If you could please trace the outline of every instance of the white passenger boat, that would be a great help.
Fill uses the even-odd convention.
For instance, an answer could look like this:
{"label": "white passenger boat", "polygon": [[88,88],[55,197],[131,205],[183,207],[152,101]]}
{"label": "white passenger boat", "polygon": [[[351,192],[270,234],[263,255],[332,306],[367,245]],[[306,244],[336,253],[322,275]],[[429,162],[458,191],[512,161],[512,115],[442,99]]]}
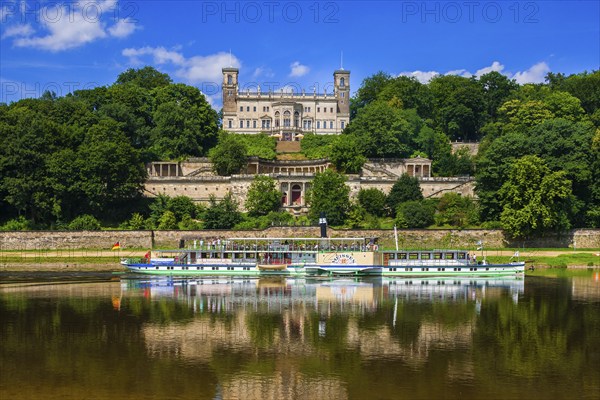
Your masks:
{"label": "white passenger boat", "polygon": [[478,261],[468,250],[380,250],[375,238],[233,238],[228,240],[197,241],[188,248],[149,251],[144,258],[131,258],[122,260],[122,264],[135,273],[164,275],[259,276],[277,275],[282,276],[461,276],[484,276],[507,275],[524,272],[524,262],[518,261],[494,264],[485,260]]}

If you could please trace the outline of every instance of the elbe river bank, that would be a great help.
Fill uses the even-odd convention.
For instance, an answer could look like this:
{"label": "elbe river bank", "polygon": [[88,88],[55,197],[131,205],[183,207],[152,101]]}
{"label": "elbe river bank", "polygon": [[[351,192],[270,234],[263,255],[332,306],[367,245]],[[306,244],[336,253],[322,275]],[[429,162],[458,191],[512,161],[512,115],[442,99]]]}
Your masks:
{"label": "elbe river bank", "polygon": [[[0,269],[6,271],[123,271],[119,263],[121,258],[143,256],[148,249],[165,248],[177,248],[182,244],[192,246],[195,239],[254,237],[319,237],[319,227],[273,227],[262,231],[202,230],[194,231],[49,231],[0,232]],[[519,257],[528,261],[528,267],[600,267],[600,229],[581,229],[559,234],[521,241],[509,241],[501,230],[452,230],[438,229],[434,230],[398,230],[398,244],[400,248],[455,248],[470,249],[491,259],[507,260],[519,250]],[[383,248],[393,248],[395,244],[394,230],[341,230],[328,228],[328,237],[376,237]],[[483,250],[477,250],[479,240],[483,243]],[[119,243],[119,250],[111,250],[115,243]]]}

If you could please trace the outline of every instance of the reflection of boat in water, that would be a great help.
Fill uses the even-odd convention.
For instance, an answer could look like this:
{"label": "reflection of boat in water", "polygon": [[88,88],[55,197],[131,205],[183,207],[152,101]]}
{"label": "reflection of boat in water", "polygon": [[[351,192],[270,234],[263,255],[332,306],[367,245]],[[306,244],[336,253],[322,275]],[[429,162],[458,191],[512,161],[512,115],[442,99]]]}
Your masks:
{"label": "reflection of boat in water", "polygon": [[383,278],[379,277],[363,278],[326,279],[322,278],[263,278],[259,279],[239,278],[184,278],[154,277],[149,279],[129,278],[122,278],[122,292],[128,296],[142,295],[153,298],[167,297],[176,298],[220,298],[228,303],[243,304],[273,303],[285,305],[290,305],[297,302],[306,303],[353,303],[374,306],[381,301],[396,299],[425,302],[454,301],[469,301],[482,298],[500,296],[507,292],[517,302],[518,295],[524,293],[524,278],[517,276],[492,278]]}
{"label": "reflection of boat in water", "polygon": [[489,276],[512,275],[524,272],[524,261],[491,264],[484,260],[479,261],[466,250],[380,250],[374,238],[233,238],[228,240],[206,241],[196,241],[188,248],[150,251],[142,258],[123,259],[122,264],[132,272],[144,274],[178,276],[348,276]]}

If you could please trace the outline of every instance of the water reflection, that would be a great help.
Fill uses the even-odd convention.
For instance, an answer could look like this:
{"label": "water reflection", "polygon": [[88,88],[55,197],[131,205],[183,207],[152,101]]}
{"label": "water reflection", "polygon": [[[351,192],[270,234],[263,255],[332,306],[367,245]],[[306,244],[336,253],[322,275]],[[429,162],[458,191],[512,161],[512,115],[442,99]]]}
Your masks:
{"label": "water reflection", "polygon": [[497,398],[597,398],[599,393],[600,301],[593,275],[571,279],[517,278],[475,279],[375,279],[364,280],[258,279],[175,279],[129,278],[101,283],[45,284],[39,281],[0,286],[0,331],[3,343],[0,353],[0,398],[101,398],[221,398],[226,399],[301,398]]}

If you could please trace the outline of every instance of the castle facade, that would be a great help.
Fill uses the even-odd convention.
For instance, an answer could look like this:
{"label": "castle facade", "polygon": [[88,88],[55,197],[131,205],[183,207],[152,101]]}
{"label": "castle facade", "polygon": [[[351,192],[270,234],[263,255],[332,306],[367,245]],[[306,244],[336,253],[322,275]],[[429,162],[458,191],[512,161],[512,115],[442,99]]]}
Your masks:
{"label": "castle facade", "polygon": [[234,133],[255,134],[263,132],[267,133],[281,141],[299,141],[306,133],[323,134],[340,134],[350,121],[350,72],[342,69],[334,71],[334,93],[317,93],[316,89],[311,93],[294,93],[282,89],[278,92],[262,92],[259,86],[256,91],[247,90],[243,92],[239,92],[239,68],[223,68],[222,94],[223,98],[223,129]]}

